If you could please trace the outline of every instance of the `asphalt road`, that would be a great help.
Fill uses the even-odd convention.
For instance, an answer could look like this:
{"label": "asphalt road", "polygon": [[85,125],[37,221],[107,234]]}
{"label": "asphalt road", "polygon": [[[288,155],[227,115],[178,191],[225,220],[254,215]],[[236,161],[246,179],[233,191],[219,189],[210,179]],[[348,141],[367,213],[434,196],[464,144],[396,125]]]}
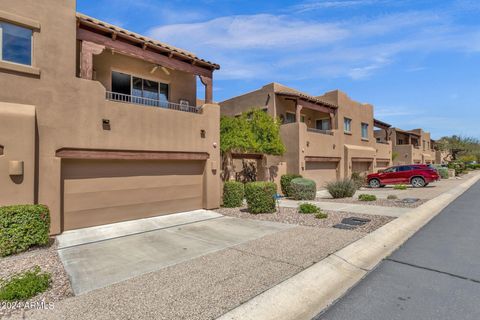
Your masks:
{"label": "asphalt road", "polygon": [[330,320],[338,319],[345,320],[353,319],[358,320],[418,320],[454,320],[480,319],[480,182],[473,186],[412,237],[405,244],[382,263],[344,297],[322,314],[318,315],[315,319]]}

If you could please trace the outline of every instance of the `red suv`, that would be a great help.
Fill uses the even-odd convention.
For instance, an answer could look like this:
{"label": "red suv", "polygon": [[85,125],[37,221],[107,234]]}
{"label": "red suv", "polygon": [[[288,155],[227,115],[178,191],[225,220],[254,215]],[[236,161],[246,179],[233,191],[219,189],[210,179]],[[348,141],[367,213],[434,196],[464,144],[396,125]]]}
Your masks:
{"label": "red suv", "polygon": [[373,188],[384,187],[385,185],[400,184],[410,184],[414,187],[425,187],[430,183],[439,180],[439,175],[435,168],[425,165],[421,165],[416,164],[412,165],[406,165],[390,167],[380,172],[368,175],[367,178],[369,186]]}

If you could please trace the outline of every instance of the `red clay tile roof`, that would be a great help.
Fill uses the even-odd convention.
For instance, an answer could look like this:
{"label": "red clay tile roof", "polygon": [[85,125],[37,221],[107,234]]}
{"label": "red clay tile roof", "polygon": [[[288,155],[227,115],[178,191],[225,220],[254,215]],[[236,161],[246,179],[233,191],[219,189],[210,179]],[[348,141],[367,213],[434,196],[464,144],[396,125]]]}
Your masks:
{"label": "red clay tile roof", "polygon": [[133,32],[127,30],[80,13],[76,13],[77,21],[81,24],[105,31],[115,33],[119,36],[121,36],[145,43],[153,47],[158,47],[169,52],[173,54],[196,62],[200,64],[206,65],[213,69],[220,69],[220,66],[217,64],[200,58],[193,53],[173,46]]}

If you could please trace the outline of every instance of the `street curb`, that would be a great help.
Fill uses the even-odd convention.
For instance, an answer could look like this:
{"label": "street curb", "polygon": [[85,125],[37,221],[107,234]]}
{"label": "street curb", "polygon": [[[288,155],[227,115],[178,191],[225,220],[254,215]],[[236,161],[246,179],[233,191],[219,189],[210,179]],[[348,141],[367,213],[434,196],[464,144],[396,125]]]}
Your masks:
{"label": "street curb", "polygon": [[451,190],[440,195],[376,230],[281,283],[273,287],[218,318],[220,320],[250,319],[255,320],[279,320],[306,319],[310,320],[340,298],[352,287],[361,280],[385,258],[398,248],[421,228],[480,179],[480,174],[476,174],[465,182]]}

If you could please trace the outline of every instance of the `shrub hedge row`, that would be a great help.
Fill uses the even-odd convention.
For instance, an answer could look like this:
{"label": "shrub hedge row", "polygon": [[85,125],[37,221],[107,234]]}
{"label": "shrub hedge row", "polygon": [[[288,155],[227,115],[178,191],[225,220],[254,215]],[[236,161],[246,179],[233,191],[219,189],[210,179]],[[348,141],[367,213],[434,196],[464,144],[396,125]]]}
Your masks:
{"label": "shrub hedge row", "polygon": [[284,174],[286,175],[282,175],[280,180],[281,190],[284,196],[289,197],[291,196],[291,181],[294,179],[298,178],[302,178],[302,176],[297,174]]}
{"label": "shrub hedge row", "polygon": [[35,245],[48,245],[49,239],[50,215],[47,207],[43,205],[15,205],[11,206],[0,207],[0,256],[6,256],[24,251]]}
{"label": "shrub hedge row", "polygon": [[228,181],[224,183],[223,202],[223,206],[229,208],[239,207],[242,206],[244,197],[245,196],[244,185],[243,183],[235,181]]}
{"label": "shrub hedge row", "polygon": [[247,201],[248,207],[249,212],[254,214],[261,213],[272,213],[276,211],[276,201],[275,197],[277,190],[276,184],[272,182],[253,182],[245,184],[245,196]]}
{"label": "shrub hedge row", "polygon": [[316,184],[313,180],[301,178],[296,178],[290,181],[290,196],[295,200],[314,200],[316,197]]}

